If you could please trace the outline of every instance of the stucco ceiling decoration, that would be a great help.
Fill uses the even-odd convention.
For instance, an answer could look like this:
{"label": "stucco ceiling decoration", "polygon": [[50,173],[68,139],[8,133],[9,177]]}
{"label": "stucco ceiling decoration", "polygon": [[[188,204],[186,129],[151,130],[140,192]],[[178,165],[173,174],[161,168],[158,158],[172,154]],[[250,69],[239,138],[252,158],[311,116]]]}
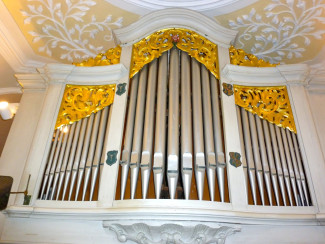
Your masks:
{"label": "stucco ceiling decoration", "polygon": [[[92,7],[98,4],[92,0],[84,0],[74,1],[68,0],[64,1],[42,0],[35,1],[29,0],[30,4],[27,4],[27,8],[20,11],[24,17],[24,25],[32,24],[36,26],[35,31],[28,31],[33,37],[32,43],[40,42],[42,43],[38,50],[40,53],[44,53],[48,56],[56,56],[51,52],[58,47],[60,51],[60,59],[69,61],[71,62],[76,59],[85,59],[89,57],[95,56],[99,53],[104,51],[105,42],[109,42],[113,41],[112,29],[122,27],[123,17],[119,17],[114,19],[108,14],[103,20],[97,20],[96,13],[92,12]],[[102,42],[96,42],[96,38],[100,38]]]}
{"label": "stucco ceiling decoration", "polygon": [[195,0],[142,0],[105,0],[114,5],[123,9],[131,11],[137,14],[142,15],[147,14],[153,11],[160,10],[167,8],[184,8],[189,9],[200,12],[210,17],[212,17],[225,14],[241,9],[258,1],[259,0],[203,0],[199,1]]}
{"label": "stucco ceiling decoration", "polygon": [[274,0],[270,1],[264,1],[268,3],[262,11],[257,11],[254,7],[246,14],[237,17],[228,21],[228,25],[232,29],[240,31],[235,44],[236,48],[243,48],[248,52],[252,53],[258,57],[265,59],[273,63],[281,62],[282,63],[295,63],[303,61],[312,55],[317,53],[317,47],[310,45],[320,43],[325,33],[325,22],[324,11],[325,5],[323,0]]}

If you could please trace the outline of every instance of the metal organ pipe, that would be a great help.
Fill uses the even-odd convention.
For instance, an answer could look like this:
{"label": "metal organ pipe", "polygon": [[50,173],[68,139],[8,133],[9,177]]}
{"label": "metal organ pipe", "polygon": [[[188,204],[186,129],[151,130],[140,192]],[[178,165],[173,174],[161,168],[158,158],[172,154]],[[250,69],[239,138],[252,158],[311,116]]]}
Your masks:
{"label": "metal organ pipe", "polygon": [[154,60],[149,64],[148,79],[146,99],[145,116],[143,136],[142,152],[141,159],[141,171],[142,191],[142,195],[143,199],[146,199],[149,185],[149,181],[152,164],[153,143],[154,139],[153,137],[154,127],[154,122],[155,98],[157,78],[157,60]]}
{"label": "metal organ pipe", "polygon": [[202,105],[201,90],[201,85],[200,68],[199,64],[195,59],[191,59],[192,85],[192,93],[193,115],[192,113],[193,121],[193,130],[194,152],[195,172],[198,195],[199,200],[203,199],[204,182],[205,172],[205,161],[203,131]]}
{"label": "metal organ pipe", "polygon": [[205,66],[201,65],[202,92],[203,108],[204,135],[205,147],[205,152],[206,166],[208,182],[209,186],[210,198],[211,201],[214,201],[215,195],[215,188],[216,166],[215,148],[213,134],[212,116],[211,105],[210,86],[209,73]]}
{"label": "metal organ pipe", "polygon": [[193,156],[192,147],[193,149],[192,136],[192,127],[191,104],[191,92],[190,67],[190,57],[185,52],[181,52],[181,144],[182,166],[182,175],[184,191],[185,199],[189,199],[190,192],[191,188],[191,183],[193,167],[192,164]]}
{"label": "metal organ pipe", "polygon": [[165,167],[166,139],[166,115],[167,93],[167,80],[168,74],[167,76],[168,62],[168,54],[166,51],[159,60],[158,75],[157,99],[156,118],[155,136],[154,159],[153,166],[154,178],[155,190],[156,198],[159,199],[160,197],[163,179],[163,176],[165,171]]}
{"label": "metal organ pipe", "polygon": [[136,109],[135,121],[133,139],[131,158],[130,169],[131,167],[131,199],[134,199],[135,195],[138,177],[140,163],[141,157],[142,136],[143,128],[144,114],[145,102],[146,96],[145,98],[147,83],[147,65],[142,70],[140,74],[139,80],[138,95],[137,94],[138,99]]}
{"label": "metal organ pipe", "polygon": [[172,48],[170,55],[170,62],[169,85],[169,89],[168,126],[168,135],[167,158],[167,175],[169,190],[170,198],[173,199],[175,198],[179,169],[178,162],[179,164],[179,80],[179,69],[178,71],[179,63],[178,49]]}

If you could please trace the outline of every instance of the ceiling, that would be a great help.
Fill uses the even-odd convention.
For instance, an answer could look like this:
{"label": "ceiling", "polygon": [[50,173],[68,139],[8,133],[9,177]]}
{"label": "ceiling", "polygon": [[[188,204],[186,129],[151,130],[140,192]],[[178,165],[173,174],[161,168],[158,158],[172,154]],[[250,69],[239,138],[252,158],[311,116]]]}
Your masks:
{"label": "ceiling", "polygon": [[0,42],[0,89],[14,87],[19,86],[12,74],[29,71],[36,72],[36,68],[41,66],[48,62],[71,63],[86,59],[115,46],[112,30],[126,26],[136,21],[143,15],[159,9],[171,7],[179,7],[188,8],[202,13],[213,19],[226,28],[238,31],[238,35],[234,43],[237,48],[242,48],[247,52],[274,63],[292,64],[297,63],[306,63],[310,65],[314,73],[324,72],[325,38],[325,0],[203,0],[199,1],[191,0],[180,0],[176,1],[168,0],[73,0],[0,0],[0,37],[7,39]]}

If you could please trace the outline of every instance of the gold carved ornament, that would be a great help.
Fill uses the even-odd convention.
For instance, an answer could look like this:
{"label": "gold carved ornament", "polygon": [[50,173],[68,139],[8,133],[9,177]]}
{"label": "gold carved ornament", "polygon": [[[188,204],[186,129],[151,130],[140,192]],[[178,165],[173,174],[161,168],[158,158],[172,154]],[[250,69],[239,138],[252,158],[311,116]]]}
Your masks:
{"label": "gold carved ornament", "polygon": [[275,87],[250,87],[234,85],[235,102],[237,105],[254,114],[256,114],[261,118],[275,124],[280,127],[286,128],[296,133],[296,128],[286,87],[285,86]]}
{"label": "gold carved ornament", "polygon": [[175,46],[181,50],[187,52],[190,56],[194,58],[199,62],[206,66],[208,70],[210,70],[216,78],[219,78],[218,52],[217,45],[213,43],[204,37],[190,30],[184,29],[174,28],[172,29],[167,29],[156,32],[138,42],[133,45],[130,73],[130,78],[132,78],[135,74],[141,70],[144,65],[149,63],[156,58],[160,57],[162,53],[170,49]]}
{"label": "gold carved ornament", "polygon": [[109,85],[89,86],[70,85],[66,85],[58,115],[55,127],[56,129],[64,125],[71,124],[84,118],[89,116],[93,113],[95,113],[101,110],[107,106],[113,103],[114,99],[115,92],[116,86],[114,83]]}
{"label": "gold carved ornament", "polygon": [[262,60],[264,59],[259,59],[254,55],[245,53],[245,51],[241,49],[237,49],[233,46],[232,45],[229,49],[230,61],[231,64],[236,65],[242,66],[261,67],[274,67],[278,64],[270,64],[269,62]]}
{"label": "gold carved ornament", "polygon": [[73,63],[74,65],[79,66],[89,67],[96,66],[103,66],[108,65],[117,64],[120,62],[121,48],[119,45],[114,48],[112,48],[103,53],[98,54],[95,58],[90,58],[79,63]]}

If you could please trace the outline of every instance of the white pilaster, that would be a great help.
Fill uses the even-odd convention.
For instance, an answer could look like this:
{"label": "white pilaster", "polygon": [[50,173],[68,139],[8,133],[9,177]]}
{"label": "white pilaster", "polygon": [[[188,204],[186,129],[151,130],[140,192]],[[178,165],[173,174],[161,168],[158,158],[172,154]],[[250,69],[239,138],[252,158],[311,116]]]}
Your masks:
{"label": "white pilaster", "polygon": [[227,169],[228,185],[230,201],[232,204],[234,209],[238,210],[247,207],[247,187],[245,183],[245,177],[242,165],[236,168],[229,163],[230,159],[229,152],[236,152],[242,154],[241,150],[239,133],[238,126],[238,120],[236,114],[236,108],[234,95],[228,96],[221,90],[223,90],[222,83],[230,83],[230,80],[226,77],[222,71],[225,65],[230,63],[229,56],[229,52],[228,48],[220,47],[219,45],[218,50],[219,59],[220,79],[221,103],[223,120],[225,151]]}
{"label": "white pilaster", "polygon": [[[126,110],[128,89],[129,81],[129,72],[126,72],[126,74],[119,79],[117,84],[127,83],[126,90],[122,95],[115,94],[114,101],[112,107],[112,111],[110,117],[110,126],[109,130],[107,147],[103,149],[106,153],[109,151],[118,151],[117,156],[117,161],[112,165],[104,164],[103,169],[102,175],[100,181],[100,185],[98,201],[98,206],[104,207],[103,206],[107,207],[111,206],[115,198],[116,186],[118,176],[119,162],[120,157],[125,115]],[[120,64],[124,65],[128,71],[129,71],[132,50],[132,46],[123,46],[120,59]],[[107,160],[107,154],[105,160]]]}
{"label": "white pilaster", "polygon": [[[24,92],[20,101],[19,108],[15,117],[8,136],[0,160],[0,175],[9,176],[13,177],[13,185],[11,189],[12,192],[21,191],[25,191],[27,181],[21,180],[26,162],[26,159],[29,153],[30,149],[41,111],[41,105],[43,102],[45,94],[45,88],[44,90],[45,83],[41,76],[36,74],[32,76],[27,77],[23,75],[17,75],[18,80],[24,87]],[[11,194],[9,200],[8,207],[14,203],[16,196],[23,198],[23,194],[17,195]],[[34,84],[33,89],[32,89],[26,84]],[[22,187],[19,187],[20,183]]]}

